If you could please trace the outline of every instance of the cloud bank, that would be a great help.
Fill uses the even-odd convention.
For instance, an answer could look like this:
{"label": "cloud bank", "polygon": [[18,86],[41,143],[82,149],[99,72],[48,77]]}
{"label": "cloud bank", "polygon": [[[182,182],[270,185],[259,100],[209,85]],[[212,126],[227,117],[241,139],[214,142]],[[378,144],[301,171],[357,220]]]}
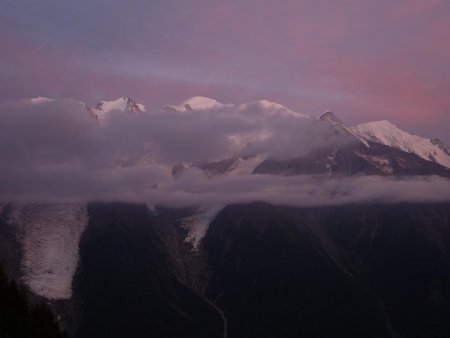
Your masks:
{"label": "cloud bank", "polygon": [[26,100],[0,103],[0,201],[90,201],[97,200],[143,202],[179,206],[185,205],[243,203],[258,201],[291,205],[329,205],[358,202],[443,201],[450,200],[450,180],[438,177],[383,178],[374,176],[330,179],[306,176],[284,177],[260,175],[223,176],[208,178],[199,169],[191,168],[175,181],[172,177],[172,166],[181,162],[197,164],[209,160],[226,158],[237,153],[244,155],[262,152],[274,157],[287,158],[303,155],[326,144],[344,142],[317,120],[303,117],[282,107],[268,108],[259,102],[238,107],[223,106],[209,110],[178,112],[165,110],[138,114],[113,111],[104,125],[99,125],[80,102],[68,99],[37,102]]}

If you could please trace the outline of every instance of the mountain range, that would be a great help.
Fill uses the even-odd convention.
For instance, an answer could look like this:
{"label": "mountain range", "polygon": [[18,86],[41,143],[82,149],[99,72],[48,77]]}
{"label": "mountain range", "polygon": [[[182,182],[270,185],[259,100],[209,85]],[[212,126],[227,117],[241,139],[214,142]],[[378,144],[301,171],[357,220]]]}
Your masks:
{"label": "mountain range", "polygon": [[[370,199],[327,205],[287,205],[256,200],[245,203],[227,203],[218,203],[213,200],[187,205],[100,201],[61,202],[6,200],[0,204],[0,258],[8,275],[27,286],[31,299],[48,301],[61,327],[74,337],[326,337],[449,337],[450,331],[450,201],[390,201]],[[314,184],[321,186],[333,181],[378,177],[397,180],[438,178],[447,183],[450,176],[450,147],[441,141],[408,133],[386,120],[347,126],[332,112],[326,112],[317,118],[293,111],[279,104],[264,100],[237,105],[220,103],[212,99],[197,96],[153,113],[131,98],[123,97],[113,101],[101,101],[92,108],[77,101],[96,128],[106,128],[118,118],[145,115],[200,116],[205,119],[238,114],[242,123],[228,135],[231,146],[214,158],[197,156],[192,160],[170,164],[171,182],[190,182],[192,173],[200,173],[208,183],[242,176],[240,195],[251,177],[314,177]],[[289,132],[287,140],[266,126],[279,124]],[[29,99],[29,104],[45,106],[53,103],[50,98]],[[136,166],[155,160],[147,155],[127,166]],[[188,186],[194,195],[200,187]],[[274,187],[269,186],[264,192],[269,194]],[[250,127],[261,122],[261,128]]]}
{"label": "mountain range", "polygon": [[[264,130],[248,139],[239,140],[239,147],[226,158],[205,159],[200,163],[181,163],[174,168],[174,173],[179,174],[181,170],[194,166],[203,170],[209,175],[239,173],[237,172],[283,175],[312,174],[317,175],[392,175],[396,176],[407,175],[437,175],[450,177],[450,147],[438,139],[422,137],[405,131],[390,122],[385,120],[365,123],[353,126],[347,126],[331,111],[326,112],[316,119],[305,114],[295,112],[278,103],[263,100],[236,105],[220,103],[216,100],[204,97],[193,97],[177,105],[171,105],[161,108],[165,112],[196,112],[230,110],[249,115],[256,108],[264,119],[280,116],[291,116],[297,119],[306,121],[309,134],[321,135],[319,140],[311,139],[306,154],[281,159],[273,158],[262,150],[256,151],[250,147],[252,140],[264,138]],[[111,115],[118,112],[127,113],[153,114],[141,104],[125,96],[112,101],[101,101],[91,107],[80,102],[99,124],[105,124]],[[49,103],[50,99],[40,97],[30,100],[35,104]]]}

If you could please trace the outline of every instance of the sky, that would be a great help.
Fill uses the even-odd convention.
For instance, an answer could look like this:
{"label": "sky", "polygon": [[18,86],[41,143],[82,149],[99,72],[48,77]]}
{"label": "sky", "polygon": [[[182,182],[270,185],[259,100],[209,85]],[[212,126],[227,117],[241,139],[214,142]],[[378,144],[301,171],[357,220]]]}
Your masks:
{"label": "sky", "polygon": [[153,109],[169,104],[176,104],[192,96],[208,96],[225,103],[239,103],[262,99],[278,102],[294,110],[314,116],[330,109],[348,124],[387,119],[404,129],[424,136],[437,137],[450,144],[450,2],[446,0],[277,0],[221,0],[88,0],[71,1],[65,0],[0,0],[0,101],[30,97],[74,98],[90,104],[127,95]]}

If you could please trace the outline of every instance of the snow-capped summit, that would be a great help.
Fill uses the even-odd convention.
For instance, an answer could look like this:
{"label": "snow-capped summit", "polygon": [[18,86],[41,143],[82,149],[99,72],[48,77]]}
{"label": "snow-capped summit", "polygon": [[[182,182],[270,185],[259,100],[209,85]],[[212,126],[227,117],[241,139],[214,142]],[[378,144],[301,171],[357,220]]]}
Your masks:
{"label": "snow-capped summit", "polygon": [[116,110],[122,111],[137,112],[142,112],[146,111],[145,106],[141,104],[137,103],[132,99],[124,96],[112,101],[102,101],[98,102],[95,106],[89,109],[92,113],[99,121],[99,122],[103,122],[107,117],[109,112]]}
{"label": "snow-capped summit", "polygon": [[331,111],[325,111],[319,118],[320,120],[329,122],[330,123],[334,125],[343,125],[343,122]]}
{"label": "snow-capped summit", "polygon": [[180,112],[189,111],[202,110],[218,108],[228,106],[210,98],[199,96],[194,97],[190,98],[177,105],[170,105],[163,108],[166,110],[171,110]]}
{"label": "snow-capped summit", "polygon": [[402,130],[387,120],[380,121],[364,123],[350,128],[348,128],[361,138],[371,142],[375,142],[402,150],[406,152],[414,154],[428,161],[436,162],[450,169],[450,160],[449,147],[440,141],[432,140],[408,133]]}

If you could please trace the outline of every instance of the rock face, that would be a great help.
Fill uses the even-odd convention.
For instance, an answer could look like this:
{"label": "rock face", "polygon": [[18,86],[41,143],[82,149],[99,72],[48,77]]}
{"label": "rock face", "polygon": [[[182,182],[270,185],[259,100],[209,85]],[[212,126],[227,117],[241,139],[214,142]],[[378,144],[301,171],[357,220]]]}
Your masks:
{"label": "rock face", "polygon": [[377,143],[369,141],[370,147],[366,147],[360,143],[355,143],[342,147],[325,147],[304,157],[287,160],[283,160],[267,159],[254,169],[253,173],[260,174],[285,175],[295,175],[306,174],[331,176],[342,175],[346,176],[357,175],[407,176],[412,175],[437,175],[445,177],[450,177],[450,170],[437,163],[431,161],[427,161],[417,155]]}

